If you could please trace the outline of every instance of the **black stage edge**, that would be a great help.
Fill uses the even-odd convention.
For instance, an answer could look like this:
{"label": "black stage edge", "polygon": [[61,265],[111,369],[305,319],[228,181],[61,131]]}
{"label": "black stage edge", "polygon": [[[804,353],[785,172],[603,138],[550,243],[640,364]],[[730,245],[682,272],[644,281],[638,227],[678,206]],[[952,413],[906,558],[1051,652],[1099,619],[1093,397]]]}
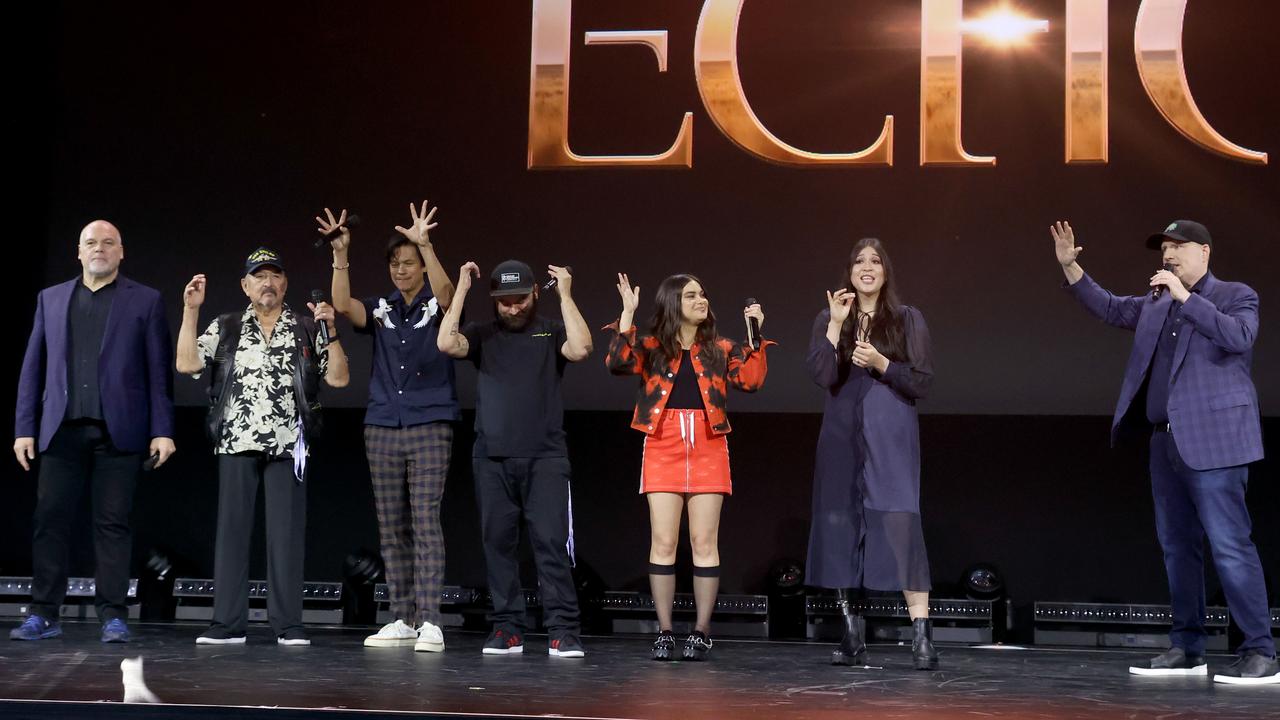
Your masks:
{"label": "black stage edge", "polygon": [[[1127,666],[1151,653],[1038,649],[943,647],[941,671],[912,671],[909,646],[872,645],[872,668],[844,668],[828,665],[829,644],[769,641],[717,641],[709,663],[656,663],[647,659],[648,638],[586,637],[587,658],[575,660],[547,657],[545,635],[528,636],[524,656],[482,656],[482,633],[448,632],[443,654],[415,653],[410,648],[367,649],[362,646],[365,628],[312,629],[312,648],[277,647],[268,629],[255,626],[245,647],[195,646],[200,625],[138,624],[133,644],[105,646],[98,642],[96,623],[67,623],[63,639],[0,644],[0,718],[238,718],[443,717],[498,718],[540,716],[661,720],[763,718],[793,720],[844,717],[879,718],[1210,718],[1251,719],[1274,716],[1280,705],[1280,688],[1216,686],[1209,678],[1139,678],[1128,675]],[[121,658],[143,656],[147,685],[166,705],[122,704]],[[1225,667],[1230,656],[1210,655],[1210,669]]]}

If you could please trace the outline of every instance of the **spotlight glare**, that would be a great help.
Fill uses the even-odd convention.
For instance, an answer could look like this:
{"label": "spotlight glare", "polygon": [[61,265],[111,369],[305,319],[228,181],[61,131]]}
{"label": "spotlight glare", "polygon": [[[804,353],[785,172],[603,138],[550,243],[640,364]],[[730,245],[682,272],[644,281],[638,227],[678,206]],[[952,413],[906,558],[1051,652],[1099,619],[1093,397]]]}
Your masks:
{"label": "spotlight glare", "polygon": [[960,25],[962,33],[977,35],[994,44],[1006,46],[1025,44],[1031,34],[1048,32],[1049,26],[1048,20],[1027,18],[1009,9],[1002,9],[974,20],[963,20]]}

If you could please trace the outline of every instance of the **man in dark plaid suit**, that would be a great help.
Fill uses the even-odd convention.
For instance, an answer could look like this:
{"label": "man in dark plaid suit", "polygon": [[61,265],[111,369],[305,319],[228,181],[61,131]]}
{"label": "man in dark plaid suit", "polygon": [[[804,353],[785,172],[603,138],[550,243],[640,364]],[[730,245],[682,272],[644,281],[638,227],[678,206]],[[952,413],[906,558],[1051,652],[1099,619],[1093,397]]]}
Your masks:
{"label": "man in dark plaid suit", "polygon": [[1261,561],[1250,536],[1251,522],[1245,501],[1249,464],[1263,457],[1259,405],[1250,374],[1253,345],[1258,331],[1258,295],[1244,284],[1218,280],[1208,269],[1213,240],[1200,223],[1180,219],[1147,239],[1147,246],[1161,252],[1164,267],[1150,278],[1151,292],[1136,296],[1116,296],[1098,286],[1075,261],[1079,253],[1071,227],[1062,221],[1051,227],[1056,253],[1067,279],[1068,291],[1091,313],[1111,325],[1136,332],[1112,425],[1112,440],[1129,412],[1143,413],[1153,429],[1150,445],[1150,468],[1158,534],[1165,558],[1173,615],[1170,651],[1129,670],[1136,675],[1206,675],[1203,540],[1207,536],[1230,611],[1245,638],[1235,663],[1213,677],[1215,681],[1236,684],[1280,684]]}

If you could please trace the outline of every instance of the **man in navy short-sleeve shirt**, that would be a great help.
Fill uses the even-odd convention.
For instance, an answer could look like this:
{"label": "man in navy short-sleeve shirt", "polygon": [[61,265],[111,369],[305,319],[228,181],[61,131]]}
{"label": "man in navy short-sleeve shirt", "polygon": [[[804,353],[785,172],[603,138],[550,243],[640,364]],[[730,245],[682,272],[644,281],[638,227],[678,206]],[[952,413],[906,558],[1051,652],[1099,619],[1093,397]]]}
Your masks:
{"label": "man in navy short-sleeve shirt", "polygon": [[332,237],[333,257],[332,293],[335,307],[351,321],[356,332],[373,337],[373,354],[364,436],[380,531],[380,541],[394,620],[364,641],[367,647],[414,646],[417,651],[440,652],[444,647],[439,606],[445,559],[440,512],[453,441],[453,424],[459,417],[452,359],[438,350],[436,340],[443,314],[453,297],[453,285],[440,264],[428,235],[436,208],[428,209],[425,200],[420,210],[411,203],[412,227],[396,227],[397,234],[387,247],[386,260],[394,291],[385,296],[354,300],[351,295],[348,250],[351,240],[344,210],[337,219],[326,209],[326,218],[318,218],[320,232]]}

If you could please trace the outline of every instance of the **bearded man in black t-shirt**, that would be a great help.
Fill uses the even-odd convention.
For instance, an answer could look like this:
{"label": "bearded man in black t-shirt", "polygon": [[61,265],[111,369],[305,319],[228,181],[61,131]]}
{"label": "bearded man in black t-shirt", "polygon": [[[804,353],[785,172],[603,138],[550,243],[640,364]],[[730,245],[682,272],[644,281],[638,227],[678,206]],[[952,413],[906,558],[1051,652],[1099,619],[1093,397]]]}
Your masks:
{"label": "bearded man in black t-shirt", "polygon": [[559,295],[563,322],[537,316],[539,291],[530,266],[511,259],[496,266],[489,282],[496,316],[493,321],[459,327],[465,297],[480,269],[473,261],[462,266],[453,299],[437,340],[439,350],[453,357],[470,359],[478,369],[473,469],[491,597],[493,629],[483,648],[483,654],[522,654],[525,604],[520,582],[518,552],[521,520],[527,526],[537,569],[544,621],[549,633],[548,655],[559,657],[583,657],[577,597],[572,577],[573,549],[569,463],[563,428],[562,376],[568,363],[586,359],[592,350],[590,331],[571,296],[572,277],[567,267],[547,266]]}

